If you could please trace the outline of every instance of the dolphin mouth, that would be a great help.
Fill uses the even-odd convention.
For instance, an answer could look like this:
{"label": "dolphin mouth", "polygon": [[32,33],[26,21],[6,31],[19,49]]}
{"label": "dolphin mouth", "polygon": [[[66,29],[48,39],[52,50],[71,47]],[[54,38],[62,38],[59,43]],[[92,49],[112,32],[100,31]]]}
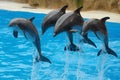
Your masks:
{"label": "dolphin mouth", "polygon": [[56,33],[54,33],[53,36],[54,38],[56,35]]}
{"label": "dolphin mouth", "polygon": [[11,27],[14,25],[10,24],[7,26]]}
{"label": "dolphin mouth", "polygon": [[10,27],[17,26],[17,24],[13,24],[11,23],[7,25]]}
{"label": "dolphin mouth", "polygon": [[85,35],[83,31],[81,34],[82,36]]}

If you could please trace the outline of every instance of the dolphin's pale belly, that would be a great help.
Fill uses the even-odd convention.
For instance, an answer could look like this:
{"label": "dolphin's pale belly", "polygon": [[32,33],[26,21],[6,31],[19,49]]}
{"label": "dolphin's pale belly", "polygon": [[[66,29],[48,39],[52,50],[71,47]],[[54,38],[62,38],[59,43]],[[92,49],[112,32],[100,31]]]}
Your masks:
{"label": "dolphin's pale belly", "polygon": [[105,35],[98,31],[96,34],[99,39],[104,42],[105,36]]}
{"label": "dolphin's pale belly", "polygon": [[26,31],[22,33],[24,34],[24,35],[27,40],[34,42],[36,38],[36,36],[32,33],[30,33]]}
{"label": "dolphin's pale belly", "polygon": [[105,40],[107,42],[105,39],[105,35],[98,31],[96,34],[98,38],[102,41],[102,51],[106,52],[105,44]]}

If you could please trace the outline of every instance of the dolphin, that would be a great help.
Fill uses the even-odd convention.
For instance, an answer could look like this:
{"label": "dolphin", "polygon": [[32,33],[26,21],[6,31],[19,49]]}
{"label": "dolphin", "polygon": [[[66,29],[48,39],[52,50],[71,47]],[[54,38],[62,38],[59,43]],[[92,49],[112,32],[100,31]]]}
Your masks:
{"label": "dolphin", "polygon": [[68,6],[69,5],[64,5],[61,9],[52,11],[47,14],[43,20],[42,25],[42,34],[44,34],[46,30],[52,26],[54,26],[56,22],[62,15],[66,13],[66,9]]}
{"label": "dolphin", "polygon": [[[78,8],[72,12],[67,13],[61,16],[57,21],[55,25],[54,32],[54,36],[53,34],[54,37],[59,34],[63,32],[67,32],[67,35],[69,39],[70,43],[68,46],[68,50],[73,51],[79,51],[79,49],[73,42],[73,34],[71,33],[76,32],[79,30],[79,32],[81,32],[82,26],[84,22],[84,21],[80,13],[80,10],[84,7],[80,7]],[[86,34],[85,37],[87,40],[86,44],[88,41],[93,43],[93,45],[95,45],[90,39],[89,41],[89,37],[88,39]],[[78,29],[76,30],[72,28],[75,27],[76,25]],[[63,49],[66,50],[67,46]]]}
{"label": "dolphin", "polygon": [[117,55],[113,50],[109,48],[108,43],[108,34],[107,29],[105,23],[107,19],[110,19],[110,17],[104,17],[100,19],[91,19],[85,22],[84,22],[82,30],[82,33],[80,34],[84,35],[88,33],[90,31],[91,31],[95,34],[98,39],[102,41],[104,45],[103,44],[103,49],[100,50],[97,55],[98,56],[104,52],[108,52],[107,53],[112,55],[116,57],[117,57]]}
{"label": "dolphin", "polygon": [[36,62],[42,61],[46,62],[51,63],[51,62],[48,58],[44,57],[41,53],[40,38],[37,30],[32,22],[34,19],[34,17],[33,17],[29,19],[21,18],[15,18],[10,21],[9,26],[9,27],[13,28],[13,35],[16,39],[18,36],[18,32],[22,32],[27,40],[28,40],[32,41],[35,46],[36,47],[38,52],[38,56],[34,59],[36,59]]}

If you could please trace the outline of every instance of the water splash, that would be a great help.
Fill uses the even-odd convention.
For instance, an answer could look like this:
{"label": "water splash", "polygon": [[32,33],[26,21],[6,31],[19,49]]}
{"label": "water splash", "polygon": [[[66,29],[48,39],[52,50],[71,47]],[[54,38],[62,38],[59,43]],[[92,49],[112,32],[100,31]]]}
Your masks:
{"label": "water splash", "polygon": [[[80,74],[80,70],[79,72],[80,69],[81,61],[82,60],[78,59],[78,64],[77,68],[76,75],[77,80],[79,80],[80,77],[81,79]],[[80,53],[78,53],[78,56],[80,56]]]}
{"label": "water splash", "polygon": [[[38,69],[38,63],[35,63],[36,51],[34,47],[33,52],[33,58],[32,71],[31,76],[31,80],[39,80],[39,69],[38,71],[39,67]],[[39,66],[40,66],[40,65],[39,64]]]}
{"label": "water splash", "polygon": [[80,67],[83,62],[82,58],[81,55],[82,57],[81,53],[83,53],[83,49],[82,49],[81,45],[83,45],[83,42],[80,42],[80,41],[82,38],[80,34],[78,33],[76,33],[76,37],[75,35],[77,42],[76,40],[77,44],[78,48],[79,46],[80,51],[77,52],[78,56],[78,63],[76,64],[78,64],[77,68],[76,75],[77,80],[81,80],[83,79],[81,78],[85,76],[82,76],[81,75]]}
{"label": "water splash", "polygon": [[104,75],[106,68],[105,69],[105,64],[107,60],[107,56],[109,55],[105,54],[101,54],[103,55],[99,56],[99,61],[97,66],[98,72],[98,79],[100,80],[104,80],[105,79]]}
{"label": "water splash", "polygon": [[[34,47],[33,56],[33,62],[32,67],[31,80],[42,80],[43,78],[44,77],[45,78],[43,75],[40,74],[46,74],[47,77],[47,74],[49,74],[49,70],[50,64],[45,62],[39,61],[41,62],[35,62],[36,55],[37,57],[38,55],[36,49]],[[47,73],[45,73],[46,71]]]}
{"label": "water splash", "polygon": [[[35,64],[34,62],[32,68],[31,80],[40,80],[39,77],[40,79],[39,73],[39,69],[38,71],[39,68],[37,63]],[[40,65],[39,64],[39,66],[40,66]]]}
{"label": "water splash", "polygon": [[69,51],[67,49],[66,54],[66,58],[64,70],[63,76],[63,80],[68,80],[67,78],[68,76],[68,72],[69,64],[68,60],[69,62]]}
{"label": "water splash", "polygon": [[66,52],[65,53],[66,57],[65,62],[64,73],[61,75],[63,76],[62,80],[69,80],[67,78],[68,74],[69,62],[68,63],[69,59],[69,52],[68,48],[69,44],[67,37],[66,39],[66,44],[67,42],[66,48]]}

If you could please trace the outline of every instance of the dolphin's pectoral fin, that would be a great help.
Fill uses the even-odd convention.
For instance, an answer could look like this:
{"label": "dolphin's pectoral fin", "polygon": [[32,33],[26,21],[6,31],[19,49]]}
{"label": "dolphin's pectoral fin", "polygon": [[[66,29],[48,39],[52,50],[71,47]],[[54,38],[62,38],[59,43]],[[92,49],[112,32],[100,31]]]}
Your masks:
{"label": "dolphin's pectoral fin", "polygon": [[35,58],[36,62],[43,61],[43,62],[47,62],[51,64],[51,61],[47,58],[41,55],[42,56],[38,57]]}
{"label": "dolphin's pectoral fin", "polygon": [[31,17],[29,20],[32,22],[35,18],[36,17]]}
{"label": "dolphin's pectoral fin", "polygon": [[72,29],[68,31],[74,33],[78,32],[78,30]]}
{"label": "dolphin's pectoral fin", "polygon": [[83,39],[84,37],[83,42],[86,43],[87,43],[95,47],[96,48],[97,48],[96,44],[91,40],[88,38],[88,34],[84,35],[83,34]]}
{"label": "dolphin's pectoral fin", "polygon": [[98,52],[97,56],[99,56],[101,54],[102,50],[102,49]]}
{"label": "dolphin's pectoral fin", "polygon": [[13,36],[16,38],[18,38],[18,31],[14,30],[13,32]]}
{"label": "dolphin's pectoral fin", "polygon": [[100,40],[100,39],[96,32],[94,32],[94,33],[99,40]]}
{"label": "dolphin's pectoral fin", "polygon": [[113,50],[108,47],[107,46],[106,50],[108,53],[109,54],[114,55],[112,56],[118,57],[118,56]]}
{"label": "dolphin's pectoral fin", "polygon": [[71,44],[67,46],[65,46],[64,50],[75,51],[79,51],[80,50],[79,47],[78,48],[75,44]]}

